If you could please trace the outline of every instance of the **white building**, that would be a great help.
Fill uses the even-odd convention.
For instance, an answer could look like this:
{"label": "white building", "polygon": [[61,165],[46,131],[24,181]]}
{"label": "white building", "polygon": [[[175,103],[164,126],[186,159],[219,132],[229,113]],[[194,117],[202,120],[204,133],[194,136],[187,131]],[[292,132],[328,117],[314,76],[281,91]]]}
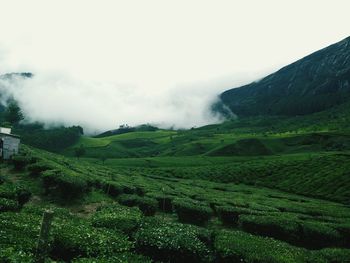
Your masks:
{"label": "white building", "polygon": [[0,156],[1,158],[6,160],[11,158],[12,156],[13,155],[18,153],[20,141],[20,137],[11,133],[11,129],[10,128],[6,128],[0,127]]}

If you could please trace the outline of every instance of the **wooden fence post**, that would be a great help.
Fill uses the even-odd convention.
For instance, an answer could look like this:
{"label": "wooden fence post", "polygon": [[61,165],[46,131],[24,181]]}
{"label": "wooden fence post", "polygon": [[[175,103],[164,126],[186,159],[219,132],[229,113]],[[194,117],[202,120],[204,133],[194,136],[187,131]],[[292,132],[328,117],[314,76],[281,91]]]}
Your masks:
{"label": "wooden fence post", "polygon": [[36,251],[36,262],[39,263],[44,263],[48,250],[47,252],[49,240],[49,235],[51,224],[53,218],[54,212],[51,210],[45,210],[43,214],[43,215],[39,236]]}

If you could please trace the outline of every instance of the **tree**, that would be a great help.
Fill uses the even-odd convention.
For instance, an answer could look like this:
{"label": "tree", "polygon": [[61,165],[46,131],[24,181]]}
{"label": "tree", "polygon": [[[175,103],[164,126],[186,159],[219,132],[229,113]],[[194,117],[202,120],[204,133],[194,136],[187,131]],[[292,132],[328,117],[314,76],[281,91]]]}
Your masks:
{"label": "tree", "polygon": [[83,145],[80,145],[80,147],[75,148],[75,155],[78,159],[82,156],[85,155],[86,151]]}
{"label": "tree", "polygon": [[4,116],[5,121],[11,123],[12,125],[17,124],[22,120],[24,119],[24,116],[20,108],[17,103],[18,102],[12,101],[11,101],[5,111]]}

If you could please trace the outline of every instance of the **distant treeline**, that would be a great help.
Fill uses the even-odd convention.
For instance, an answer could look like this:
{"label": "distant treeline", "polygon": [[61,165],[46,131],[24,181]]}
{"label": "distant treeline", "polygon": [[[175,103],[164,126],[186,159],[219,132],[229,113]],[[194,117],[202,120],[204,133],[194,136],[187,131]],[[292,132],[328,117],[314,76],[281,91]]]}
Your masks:
{"label": "distant treeline", "polygon": [[18,125],[14,128],[14,132],[20,135],[23,142],[26,144],[39,148],[44,149],[49,151],[58,152],[76,143],[81,135],[83,134],[83,130],[80,126],[64,127],[59,127],[47,129],[44,129],[43,125],[39,123],[34,123],[36,124]]}

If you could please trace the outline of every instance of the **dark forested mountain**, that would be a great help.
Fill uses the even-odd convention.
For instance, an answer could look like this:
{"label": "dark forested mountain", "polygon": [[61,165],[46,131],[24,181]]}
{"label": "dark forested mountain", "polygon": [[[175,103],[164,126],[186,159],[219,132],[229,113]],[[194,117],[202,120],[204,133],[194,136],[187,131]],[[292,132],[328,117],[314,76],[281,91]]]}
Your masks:
{"label": "dark forested mountain", "polygon": [[0,79],[11,79],[15,77],[30,78],[34,77],[33,76],[33,74],[29,72],[22,72],[18,73],[8,73],[1,75],[0,74]]}
{"label": "dark forested mountain", "polygon": [[337,43],[318,51],[295,62],[266,77],[259,81],[241,87],[228,90],[220,95],[222,104],[220,108],[224,105],[228,107],[234,113],[239,116],[268,115],[284,115],[289,116],[310,114],[316,112],[335,106],[350,100],[350,37],[349,37]]}

